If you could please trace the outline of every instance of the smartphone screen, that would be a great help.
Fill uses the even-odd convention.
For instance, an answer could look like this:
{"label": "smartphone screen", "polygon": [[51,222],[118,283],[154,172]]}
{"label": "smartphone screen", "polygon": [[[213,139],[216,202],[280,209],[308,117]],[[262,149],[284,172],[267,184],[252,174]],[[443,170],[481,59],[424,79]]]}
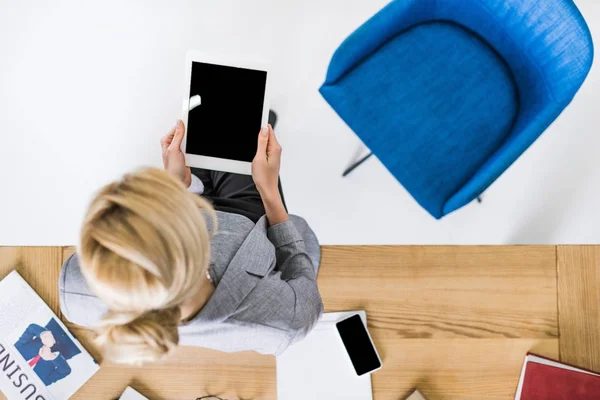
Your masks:
{"label": "smartphone screen", "polygon": [[337,323],[336,326],[338,331],[356,372],[359,376],[380,368],[381,362],[360,315],[357,314]]}

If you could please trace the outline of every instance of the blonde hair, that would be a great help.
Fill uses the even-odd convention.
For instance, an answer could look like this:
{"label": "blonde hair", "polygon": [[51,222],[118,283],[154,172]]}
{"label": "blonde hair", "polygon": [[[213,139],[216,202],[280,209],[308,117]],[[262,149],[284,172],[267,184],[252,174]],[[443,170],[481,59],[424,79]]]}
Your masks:
{"label": "blonde hair", "polygon": [[179,342],[178,327],[181,317],[180,304],[198,293],[198,286],[205,276],[210,260],[210,237],[203,211],[207,212],[217,223],[213,207],[203,198],[187,191],[182,183],[161,170],[149,168],[125,175],[122,179],[105,186],[96,194],[87,211],[81,231],[78,249],[82,272],[92,291],[105,302],[109,309],[97,327],[98,339],[106,357],[115,362],[136,364],[155,361],[172,352]]}

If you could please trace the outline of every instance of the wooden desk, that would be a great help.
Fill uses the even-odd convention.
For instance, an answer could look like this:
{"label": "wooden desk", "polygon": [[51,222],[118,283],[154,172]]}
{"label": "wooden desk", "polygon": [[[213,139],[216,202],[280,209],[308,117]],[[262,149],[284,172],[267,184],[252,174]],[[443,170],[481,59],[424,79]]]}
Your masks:
{"label": "wooden desk", "polygon": [[[512,399],[525,353],[531,351],[600,371],[600,247],[557,246],[440,246],[334,246],[324,248],[319,284],[327,312],[365,308],[368,314],[370,331],[383,359],[384,368],[372,376],[375,400],[401,399],[414,387],[418,386],[429,400]],[[271,399],[276,397],[275,358],[251,353],[225,354],[198,348],[180,348],[176,355],[163,364],[134,368],[103,363],[100,371],[75,395],[74,399],[108,399],[117,397],[128,384],[152,399],[192,400],[203,394],[220,394],[228,398]],[[57,278],[63,260],[73,252],[72,248],[0,248],[0,279],[15,267],[58,314]],[[102,359],[93,344],[91,332],[69,325],[75,334],[97,359]]]}

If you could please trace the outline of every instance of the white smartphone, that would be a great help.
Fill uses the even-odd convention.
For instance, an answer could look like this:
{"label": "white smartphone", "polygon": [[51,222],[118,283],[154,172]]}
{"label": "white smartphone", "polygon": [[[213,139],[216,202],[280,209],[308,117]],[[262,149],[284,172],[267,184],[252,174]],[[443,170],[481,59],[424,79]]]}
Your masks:
{"label": "white smartphone", "polygon": [[374,345],[370,335],[364,323],[359,314],[356,314],[352,316],[336,323],[336,327],[355,370],[358,376],[374,372],[382,368],[382,363]]}
{"label": "white smartphone", "polygon": [[191,51],[187,53],[186,66],[186,74],[183,101],[183,119],[186,129],[180,150],[185,154],[186,166],[251,175],[251,163],[256,153],[258,135],[261,128],[267,125],[269,112],[268,91],[269,64],[265,61],[251,60],[212,55]]}

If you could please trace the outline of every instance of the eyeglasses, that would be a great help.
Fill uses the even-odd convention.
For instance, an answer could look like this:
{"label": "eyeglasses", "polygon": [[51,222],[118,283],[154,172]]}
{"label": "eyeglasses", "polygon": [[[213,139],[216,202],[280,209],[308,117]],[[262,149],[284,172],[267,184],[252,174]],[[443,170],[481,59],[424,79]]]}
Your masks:
{"label": "eyeglasses", "polygon": [[226,400],[222,398],[217,396],[209,395],[207,396],[203,396],[196,399],[197,400]]}
{"label": "eyeglasses", "polygon": [[196,399],[197,400],[227,400],[220,397],[211,395],[207,395],[209,396],[203,396]]}

